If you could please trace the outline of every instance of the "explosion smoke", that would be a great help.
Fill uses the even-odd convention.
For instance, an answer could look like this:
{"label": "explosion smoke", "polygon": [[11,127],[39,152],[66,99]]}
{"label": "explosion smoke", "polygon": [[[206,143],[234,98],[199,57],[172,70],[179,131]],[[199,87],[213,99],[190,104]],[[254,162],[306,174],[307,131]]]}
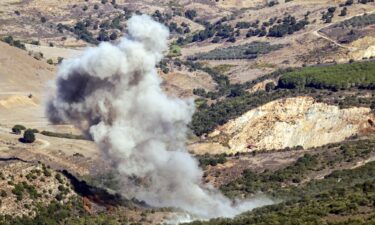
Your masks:
{"label": "explosion smoke", "polygon": [[201,179],[203,174],[196,161],[186,150],[185,146],[187,126],[194,112],[194,103],[192,99],[186,100],[168,97],[164,94],[160,86],[161,80],[158,75],[155,66],[163,58],[163,53],[168,49],[167,40],[169,33],[166,27],[154,21],[147,15],[132,17],[128,22],[128,34],[119,44],[101,43],[98,47],[88,49],[78,58],[64,60],[59,70],[56,80],[56,95],[49,100],[47,106],[47,115],[52,122],[67,122],[72,123],[78,127],[95,141],[106,157],[112,161],[122,176],[121,179],[124,184],[122,192],[128,197],[134,197],[156,207],[178,207],[201,218],[224,217],[230,217],[240,212],[271,202],[263,201],[250,205],[232,206],[232,202],[212,187],[202,184]]}

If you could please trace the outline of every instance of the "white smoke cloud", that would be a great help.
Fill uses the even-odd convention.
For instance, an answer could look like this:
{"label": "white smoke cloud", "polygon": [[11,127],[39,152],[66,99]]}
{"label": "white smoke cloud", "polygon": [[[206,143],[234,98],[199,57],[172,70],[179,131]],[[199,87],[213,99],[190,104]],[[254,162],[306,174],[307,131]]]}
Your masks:
{"label": "white smoke cloud", "polygon": [[185,100],[166,96],[160,87],[161,81],[155,66],[162,58],[164,52],[168,49],[167,40],[169,33],[166,27],[154,21],[147,15],[132,17],[128,22],[128,30],[127,37],[122,39],[119,44],[102,43],[97,47],[86,50],[79,58],[64,60],[59,70],[56,80],[56,94],[49,101],[47,107],[47,114],[51,121],[73,123],[94,140],[107,158],[114,164],[122,176],[123,187],[122,192],[126,197],[134,197],[156,207],[175,207],[180,208],[200,218],[225,217],[230,217],[259,205],[270,204],[269,200],[264,200],[247,205],[233,206],[232,202],[215,189],[201,183],[202,173],[196,160],[187,152],[185,147],[187,127],[195,110],[193,100],[189,99]]}

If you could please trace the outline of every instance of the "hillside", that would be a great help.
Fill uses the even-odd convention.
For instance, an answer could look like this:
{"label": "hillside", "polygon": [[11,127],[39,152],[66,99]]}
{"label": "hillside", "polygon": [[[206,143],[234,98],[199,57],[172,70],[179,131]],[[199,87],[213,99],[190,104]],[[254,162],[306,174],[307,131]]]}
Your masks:
{"label": "hillside", "polygon": [[114,0],[3,0],[0,4],[0,224],[151,224],[255,224],[328,224],[332,225],[371,224],[375,222],[375,113],[375,2],[371,0],[290,0],[199,0],[144,0],[136,1]]}
{"label": "hillside", "polygon": [[[293,148],[298,146],[305,149],[343,141],[347,138],[374,129],[369,121],[373,121],[374,117],[369,108],[361,108],[339,109],[339,107],[315,102],[313,98],[305,97],[297,97],[278,100],[268,103],[250,111],[218,128],[208,135],[207,143],[202,146],[206,150],[200,150],[199,144],[196,148],[196,153],[202,154],[207,152],[218,154],[226,152],[231,153],[278,149]],[[215,147],[217,151],[211,151],[209,147],[205,146],[210,142],[217,140],[222,146],[221,148]]]}

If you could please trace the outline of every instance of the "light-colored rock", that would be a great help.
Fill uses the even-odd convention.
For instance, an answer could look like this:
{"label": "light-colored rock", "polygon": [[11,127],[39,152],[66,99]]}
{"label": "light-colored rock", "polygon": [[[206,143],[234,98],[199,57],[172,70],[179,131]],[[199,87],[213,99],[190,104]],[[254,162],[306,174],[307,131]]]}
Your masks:
{"label": "light-colored rock", "polygon": [[351,44],[352,47],[356,49],[356,51],[354,51],[349,54],[351,58],[358,60],[360,60],[364,58],[370,58],[375,56],[375,37],[366,36],[364,37],[359,39],[355,41]]}
{"label": "light-colored rock", "polygon": [[340,142],[351,136],[359,133],[365,129],[371,127],[369,120],[374,120],[374,116],[369,108],[359,108],[341,109],[336,106],[328,105],[324,103],[317,103],[312,97],[297,97],[274,101],[252,110],[220,127],[209,135],[210,138],[216,138],[222,135],[228,137],[228,142],[227,144],[230,148],[230,152],[242,152],[265,149],[282,149],[288,147],[302,146],[306,148],[321,146],[329,143]]}
{"label": "light-colored rock", "polygon": [[274,83],[276,87],[277,83],[275,80],[271,79],[267,79],[263,81],[256,84],[251,88],[249,90],[250,93],[253,93],[257,91],[264,90],[265,90],[266,85],[269,83]]}

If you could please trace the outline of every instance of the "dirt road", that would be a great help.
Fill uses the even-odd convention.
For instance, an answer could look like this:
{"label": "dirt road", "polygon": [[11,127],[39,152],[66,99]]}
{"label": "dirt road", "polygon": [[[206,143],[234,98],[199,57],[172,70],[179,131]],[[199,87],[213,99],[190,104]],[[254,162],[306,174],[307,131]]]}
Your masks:
{"label": "dirt road", "polygon": [[348,20],[354,17],[366,15],[364,14],[370,14],[375,13],[375,10],[371,10],[373,11],[358,14],[345,18],[344,19],[331,24],[328,24],[325,26],[313,31],[312,33],[316,36],[322,38],[331,42],[337,46],[343,48],[347,49],[351,51],[356,51],[357,49],[356,47],[352,47],[343,45],[339,43],[335,40],[331,39],[333,38],[328,37],[321,33],[320,32],[322,29],[327,28],[334,25],[335,24],[339,23],[345,20]]}

